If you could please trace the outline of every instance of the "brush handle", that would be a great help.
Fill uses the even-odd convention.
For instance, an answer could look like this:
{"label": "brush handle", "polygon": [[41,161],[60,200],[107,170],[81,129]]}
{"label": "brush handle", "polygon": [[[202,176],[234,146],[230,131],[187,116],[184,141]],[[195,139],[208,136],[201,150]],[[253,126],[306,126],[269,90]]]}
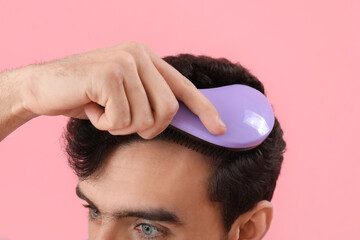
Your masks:
{"label": "brush handle", "polygon": [[218,111],[221,118],[227,126],[227,130],[225,134],[221,135],[213,135],[208,131],[198,117],[193,113],[181,102],[179,102],[179,109],[170,124],[171,125],[193,136],[194,137],[213,144],[234,150],[246,150],[256,147],[264,141],[270,133],[274,125],[274,113],[271,104],[261,92],[251,87],[245,85],[236,84],[221,87],[204,89],[199,89],[209,100],[215,107]]}

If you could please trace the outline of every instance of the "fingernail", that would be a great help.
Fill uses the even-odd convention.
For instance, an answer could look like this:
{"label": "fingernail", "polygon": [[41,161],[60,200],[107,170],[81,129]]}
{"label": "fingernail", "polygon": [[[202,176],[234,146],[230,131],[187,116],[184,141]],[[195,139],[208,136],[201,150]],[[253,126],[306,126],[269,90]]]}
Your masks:
{"label": "fingernail", "polygon": [[218,125],[219,125],[224,128],[226,128],[226,125],[225,124],[219,116],[217,116],[217,121]]}

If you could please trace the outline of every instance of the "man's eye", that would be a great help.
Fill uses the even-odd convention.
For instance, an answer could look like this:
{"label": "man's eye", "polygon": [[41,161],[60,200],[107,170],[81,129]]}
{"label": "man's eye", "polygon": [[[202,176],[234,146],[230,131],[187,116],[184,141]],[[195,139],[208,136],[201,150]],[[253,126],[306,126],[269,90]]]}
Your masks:
{"label": "man's eye", "polygon": [[164,237],[166,233],[162,230],[156,227],[149,224],[143,223],[141,224],[139,224],[136,228],[139,233],[141,238],[144,239],[155,239],[159,238]]}
{"label": "man's eye", "polygon": [[100,214],[98,210],[93,208],[91,210],[90,208],[90,213],[93,218],[99,218],[100,216]]}
{"label": "man's eye", "polygon": [[84,207],[89,209],[89,213],[88,215],[90,220],[95,220],[100,218],[101,216],[100,212],[95,208],[89,205],[83,205]]}

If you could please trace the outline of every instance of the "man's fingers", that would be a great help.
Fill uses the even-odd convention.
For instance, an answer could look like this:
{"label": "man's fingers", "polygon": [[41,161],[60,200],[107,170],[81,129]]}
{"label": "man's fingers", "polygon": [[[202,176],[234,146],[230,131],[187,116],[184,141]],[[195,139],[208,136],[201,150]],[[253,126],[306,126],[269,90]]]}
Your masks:
{"label": "man's fingers", "polygon": [[212,133],[217,135],[225,133],[226,129],[224,125],[219,124],[220,120],[218,112],[208,99],[194,86],[194,84],[177,71],[177,70],[155,54],[152,50],[145,45],[133,44],[127,44],[128,51],[123,51],[121,55],[111,60],[118,62],[119,64],[110,64],[108,69],[102,69],[102,73],[107,73],[105,77],[99,81],[94,79],[91,94],[88,94],[89,99],[94,103],[87,104],[84,108],[86,114],[95,127],[101,130],[106,130],[115,135],[123,135],[137,132],[143,138],[150,139],[154,137],[164,130],[171,122],[179,107],[178,100],[183,102],[192,112],[198,116],[206,128]]}
{"label": "man's fingers", "polygon": [[102,126],[102,128],[99,123],[100,119],[104,114],[104,108],[93,102],[89,102],[91,103],[86,104],[84,108],[84,110],[88,118],[94,126],[100,130],[106,130],[106,127]]}
{"label": "man's fingers", "polygon": [[154,119],[148,97],[138,73],[136,64],[134,59],[128,59],[124,65],[124,69],[122,70],[125,79],[123,83],[128,101],[130,106],[131,112],[131,124],[127,128],[123,128],[111,129],[110,133],[115,134],[128,134],[147,129],[154,125]]}
{"label": "man's fingers", "polygon": [[154,64],[158,70],[162,75],[170,87],[176,98],[183,102],[192,112],[198,116],[206,128],[212,133],[218,135],[224,134],[226,130],[226,126],[221,123],[222,122],[217,110],[211,103],[193,84],[193,83],[186,78],[181,74],[173,67],[159,57],[148,48],[146,48],[149,53],[152,60]]}
{"label": "man's fingers", "polygon": [[129,104],[123,84],[124,78],[118,66],[113,66],[107,71],[109,71],[105,78],[99,79],[94,79],[88,95],[92,102],[85,106],[84,110],[89,119],[95,127],[101,130],[108,130],[128,127],[132,121]]}
{"label": "man's fingers", "polygon": [[146,130],[138,131],[138,134],[145,139],[149,139],[153,138],[159,134],[168,127],[179,107],[178,102],[170,88],[162,76],[155,67],[152,62],[150,58],[146,54],[146,57],[141,58],[139,61],[139,74],[140,76],[150,102],[153,109],[154,119],[155,120],[154,125],[150,128]]}

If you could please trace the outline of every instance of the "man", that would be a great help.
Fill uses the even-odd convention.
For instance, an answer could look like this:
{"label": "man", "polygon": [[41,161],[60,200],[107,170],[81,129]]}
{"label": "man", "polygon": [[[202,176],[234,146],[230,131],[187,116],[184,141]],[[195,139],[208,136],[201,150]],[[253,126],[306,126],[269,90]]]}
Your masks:
{"label": "man", "polygon": [[[214,134],[222,134],[226,129],[218,123],[218,113],[213,107],[194,87],[202,88],[228,85],[236,83],[246,84],[264,92],[262,84],[245,69],[238,64],[233,64],[224,59],[213,59],[202,56],[183,55],[165,58],[166,62],[157,57],[145,45],[130,42],[132,52],[137,54],[133,60],[117,58],[109,54],[119,50],[119,46],[105,50],[98,50],[86,55],[80,55],[52,63],[52,74],[59,78],[56,89],[46,96],[45,91],[41,94],[41,90],[32,90],[30,95],[35,95],[38,102],[22,101],[17,120],[31,118],[33,114],[62,114],[80,118],[89,118],[90,121],[72,118],[68,124],[66,135],[70,164],[80,178],[76,191],[78,196],[87,202],[85,206],[89,208],[89,239],[96,239],[228,239],[261,239],[269,228],[272,217],[272,206],[270,202],[280,170],[285,143],[282,138],[282,131],[277,119],[273,130],[265,142],[255,149],[244,152],[225,152],[216,157],[206,155],[207,144],[201,144],[202,151],[194,151],[192,144],[181,144],[181,137],[173,135],[166,128],[177,110],[176,98],[184,102],[194,113],[198,115],[208,130]],[[91,79],[91,88],[83,87],[76,90],[68,89],[77,103],[62,96],[70,93],[59,93],[58,87],[66,89],[66,79],[71,76],[76,79],[77,74],[86,74],[83,70],[89,70],[88,77],[77,80]],[[102,51],[103,66],[107,59],[115,59],[124,65],[110,66],[110,80],[103,81],[94,68],[102,66],[91,61],[95,59],[91,54],[98,54]],[[43,99],[51,99],[54,93],[64,102],[60,102],[53,98],[53,102],[46,103]],[[164,85],[169,87],[174,94],[164,91]],[[115,80],[112,86],[106,86],[107,82]],[[38,80],[40,88],[47,84]],[[149,68],[149,62],[154,63],[155,68]],[[63,71],[68,68],[75,69],[74,72]],[[85,88],[85,97],[79,94]],[[176,71],[170,65],[174,66],[185,78]]]}

